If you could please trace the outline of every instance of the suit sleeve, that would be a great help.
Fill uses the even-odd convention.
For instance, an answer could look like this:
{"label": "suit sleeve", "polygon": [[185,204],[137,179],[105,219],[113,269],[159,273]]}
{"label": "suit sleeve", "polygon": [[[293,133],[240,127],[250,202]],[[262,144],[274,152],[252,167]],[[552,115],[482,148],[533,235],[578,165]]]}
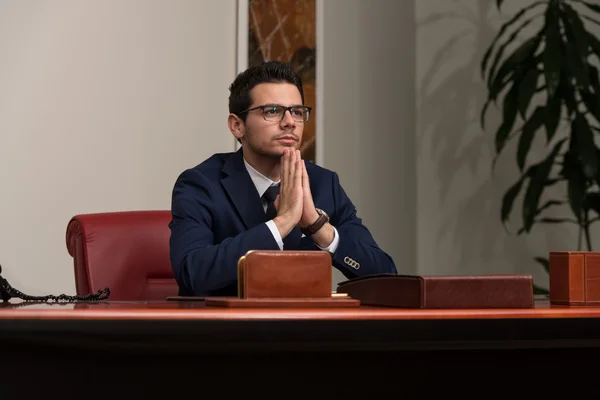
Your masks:
{"label": "suit sleeve", "polygon": [[237,283],[237,262],[247,251],[255,249],[270,250],[279,250],[278,245],[266,224],[262,223],[235,236],[229,237],[219,243],[215,243],[213,229],[219,222],[219,207],[211,196],[212,183],[197,171],[187,170],[179,176],[173,190],[171,209],[172,213],[170,245],[170,257],[175,278],[181,288],[186,292],[198,296],[206,295]]}
{"label": "suit sleeve", "polygon": [[338,269],[349,279],[366,275],[382,273],[397,273],[396,267],[392,258],[378,246],[370,232],[358,216],[355,207],[341,186],[337,173],[333,173],[333,194],[335,205],[335,211],[330,222],[337,230],[339,234],[339,244],[332,257],[334,266]]}

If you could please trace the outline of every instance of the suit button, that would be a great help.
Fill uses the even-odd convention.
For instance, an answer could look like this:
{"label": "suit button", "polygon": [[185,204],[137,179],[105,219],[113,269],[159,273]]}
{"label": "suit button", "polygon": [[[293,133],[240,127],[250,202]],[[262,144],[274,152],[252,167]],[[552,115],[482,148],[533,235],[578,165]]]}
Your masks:
{"label": "suit button", "polygon": [[344,258],[344,262],[348,265],[354,269],[358,270],[360,267],[360,263],[347,256]]}

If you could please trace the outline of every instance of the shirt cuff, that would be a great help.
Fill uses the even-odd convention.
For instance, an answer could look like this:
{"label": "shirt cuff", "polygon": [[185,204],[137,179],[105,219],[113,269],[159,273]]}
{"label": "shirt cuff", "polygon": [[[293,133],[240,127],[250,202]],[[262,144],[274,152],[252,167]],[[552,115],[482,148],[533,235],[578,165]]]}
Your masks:
{"label": "shirt cuff", "polygon": [[334,238],[330,245],[327,247],[323,248],[319,246],[315,243],[315,244],[320,250],[327,251],[332,254],[336,252],[339,242],[339,235],[335,227],[332,225],[334,232]]}
{"label": "shirt cuff", "polygon": [[273,220],[270,220],[266,222],[266,223],[272,234],[280,249],[281,250],[283,250],[283,242],[281,236],[277,227]]}

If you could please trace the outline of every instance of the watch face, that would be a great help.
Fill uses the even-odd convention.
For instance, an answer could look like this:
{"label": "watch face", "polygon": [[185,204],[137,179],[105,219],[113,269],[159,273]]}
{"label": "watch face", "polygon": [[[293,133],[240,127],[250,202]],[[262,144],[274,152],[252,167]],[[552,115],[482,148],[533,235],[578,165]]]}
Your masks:
{"label": "watch face", "polygon": [[319,214],[322,214],[329,218],[327,213],[323,210],[318,208],[316,209]]}

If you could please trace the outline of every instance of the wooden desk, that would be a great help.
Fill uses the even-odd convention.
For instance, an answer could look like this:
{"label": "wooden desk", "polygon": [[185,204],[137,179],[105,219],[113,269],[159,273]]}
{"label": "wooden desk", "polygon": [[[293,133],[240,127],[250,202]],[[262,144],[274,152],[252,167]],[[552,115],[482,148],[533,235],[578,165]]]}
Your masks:
{"label": "wooden desk", "polygon": [[107,398],[128,389],[133,398],[165,398],[157,394],[162,387],[174,398],[214,394],[222,398],[253,393],[280,398],[312,397],[365,398],[380,395],[417,393],[428,399],[430,389],[443,388],[444,397],[454,392],[463,396],[470,391],[486,398],[504,391],[514,397],[526,387],[537,396],[555,395],[560,388],[569,388],[569,399],[578,394],[600,393],[597,374],[600,351],[600,307],[560,307],[538,302],[535,309],[509,310],[406,310],[365,307],[358,309],[236,309],[208,308],[201,302],[153,302],[143,303],[110,302],[97,304],[0,304],[0,387],[5,388],[2,397],[9,393],[16,397],[33,396],[87,399],[94,392]]}

